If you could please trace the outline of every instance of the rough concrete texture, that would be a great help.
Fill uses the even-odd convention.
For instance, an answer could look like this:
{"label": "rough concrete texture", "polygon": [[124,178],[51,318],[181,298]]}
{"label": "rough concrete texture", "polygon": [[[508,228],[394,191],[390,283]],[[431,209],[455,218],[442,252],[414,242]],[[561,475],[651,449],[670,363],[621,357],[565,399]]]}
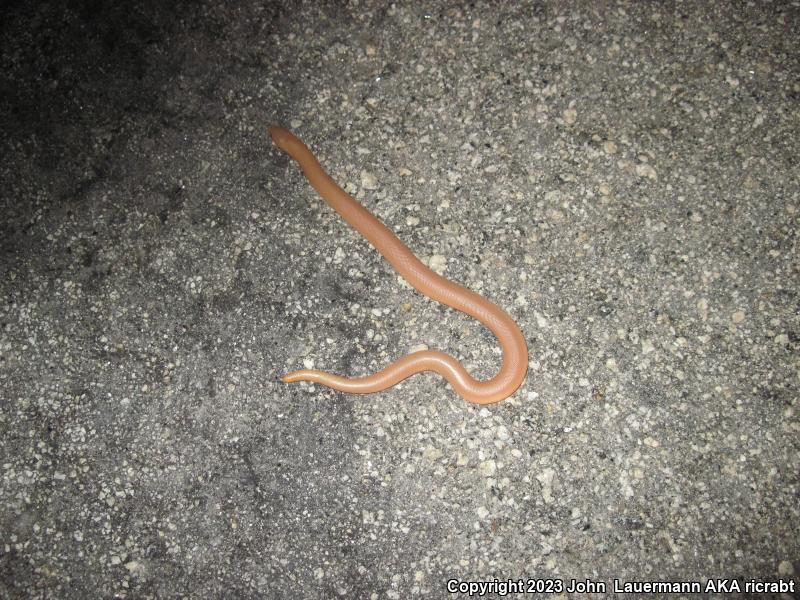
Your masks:
{"label": "rough concrete texture", "polygon": [[[517,597],[600,597],[613,595],[613,581],[710,581],[735,577],[743,588],[751,579],[796,585],[800,568],[800,321],[798,241],[800,126],[799,2],[382,3],[206,2],[17,2],[2,9],[0,304],[0,594],[5,598],[447,598],[447,582],[552,579],[549,588]],[[305,363],[349,375],[369,374],[421,344],[453,353],[478,377],[491,377],[502,360],[493,337],[475,322],[414,292],[316,196],[293,162],[271,145],[265,127],[283,123],[307,141],[330,172],[426,261],[506,308],[520,322],[531,351],[529,377],[512,399],[485,409],[466,404],[437,376],[423,373],[384,393],[353,397],[308,384],[283,385],[278,376]],[[567,593],[571,577],[608,584],[607,593]],[[738,597],[724,588],[709,597]]]}

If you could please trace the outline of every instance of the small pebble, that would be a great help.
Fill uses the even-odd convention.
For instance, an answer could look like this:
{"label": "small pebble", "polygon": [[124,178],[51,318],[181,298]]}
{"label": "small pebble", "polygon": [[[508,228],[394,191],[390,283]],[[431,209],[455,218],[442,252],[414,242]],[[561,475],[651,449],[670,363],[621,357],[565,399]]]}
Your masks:
{"label": "small pebble", "polygon": [[423,457],[427,460],[433,462],[439,459],[443,456],[443,452],[439,449],[432,446],[428,446],[423,453]]}
{"label": "small pebble", "polygon": [[480,465],[480,470],[481,474],[485,477],[492,477],[496,472],[496,464],[494,460],[488,459],[490,460],[483,461]]}
{"label": "small pebble", "polygon": [[612,155],[617,153],[618,149],[617,145],[612,141],[609,140],[603,143],[603,149],[606,154]]}
{"label": "small pebble", "polygon": [[650,165],[646,163],[641,163],[636,165],[636,174],[641,177],[645,177],[653,180],[657,180],[657,174],[655,169]]}
{"label": "small pebble", "polygon": [[445,271],[447,261],[445,257],[441,255],[435,254],[430,257],[429,262],[429,267],[437,273],[441,274]]}
{"label": "small pebble", "polygon": [[361,186],[365,189],[370,190],[375,190],[378,186],[378,182],[376,177],[372,174],[362,169],[360,176],[361,180]]}
{"label": "small pebble", "polygon": [[540,473],[536,475],[536,478],[542,486],[542,496],[546,504],[553,502],[552,491],[553,483],[555,476],[555,471],[551,468],[546,468]]}

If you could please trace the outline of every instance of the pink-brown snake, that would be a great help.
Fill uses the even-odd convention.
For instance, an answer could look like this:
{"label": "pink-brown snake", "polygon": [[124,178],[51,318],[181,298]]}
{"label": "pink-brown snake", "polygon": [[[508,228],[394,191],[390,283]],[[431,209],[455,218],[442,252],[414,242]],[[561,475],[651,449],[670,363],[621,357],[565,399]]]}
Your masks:
{"label": "pink-brown snake", "polygon": [[268,130],[275,144],[297,162],[310,183],[324,200],[352,227],[368,240],[409,284],[428,297],[472,316],[493,332],[499,341],[503,352],[503,364],[497,375],[489,380],[481,381],[474,379],[455,358],[442,352],[429,350],[415,352],[401,358],[375,374],[358,378],[348,378],[318,370],[306,369],[290,372],[282,377],[283,382],[311,381],[343,392],[354,393],[371,393],[384,390],[419,372],[434,371],[444,377],[458,394],[471,403],[484,404],[499,402],[514,393],[524,380],[527,372],[528,352],[524,337],[514,320],[498,306],[469,290],[440,276],[425,265],[379,220],[337,185],[302,141],[282,127],[274,126]]}

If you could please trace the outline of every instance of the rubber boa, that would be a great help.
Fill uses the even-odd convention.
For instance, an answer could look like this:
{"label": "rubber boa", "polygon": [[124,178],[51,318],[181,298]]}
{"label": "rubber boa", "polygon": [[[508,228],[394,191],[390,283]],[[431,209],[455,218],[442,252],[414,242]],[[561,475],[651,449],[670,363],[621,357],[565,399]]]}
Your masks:
{"label": "rubber boa", "polygon": [[442,352],[430,350],[418,351],[405,356],[374,374],[357,378],[348,378],[315,369],[296,370],[283,376],[282,381],[286,383],[305,381],[317,383],[346,393],[372,393],[382,391],[419,372],[433,371],[444,377],[456,392],[469,402],[476,404],[489,404],[501,401],[515,392],[525,379],[528,364],[528,350],[523,334],[513,319],[496,305],[472,291],[446,279],[433,271],[424,264],[378,219],[334,182],[305,144],[288,130],[278,126],[269,127],[269,133],[274,143],[298,163],[309,182],[324,200],[352,227],[365,238],[395,269],[412,286],[429,298],[472,316],[494,333],[500,343],[503,354],[502,366],[496,376],[486,381],[475,380],[455,358]]}

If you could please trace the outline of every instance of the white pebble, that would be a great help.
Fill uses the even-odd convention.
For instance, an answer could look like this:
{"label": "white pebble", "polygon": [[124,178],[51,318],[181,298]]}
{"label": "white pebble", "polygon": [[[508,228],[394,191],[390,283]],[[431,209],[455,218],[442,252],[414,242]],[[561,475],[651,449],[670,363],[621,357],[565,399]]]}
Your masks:
{"label": "white pebble", "polygon": [[788,561],[789,560],[784,560],[779,563],[778,570],[779,574],[783,576],[789,576],[793,575],[795,571],[792,562]]}
{"label": "white pebble", "polygon": [[430,257],[429,262],[429,267],[434,271],[442,275],[446,267],[446,258],[441,255],[435,254]]}
{"label": "white pebble", "polygon": [[654,168],[650,165],[646,163],[641,163],[636,165],[636,174],[641,177],[646,177],[656,181],[657,178],[657,174]]}
{"label": "white pebble", "polygon": [[542,496],[546,504],[553,502],[552,492],[552,488],[555,475],[555,471],[551,468],[546,468],[540,473],[536,475],[536,478],[542,486]]}
{"label": "white pebble", "polygon": [[484,477],[490,477],[494,475],[496,471],[496,464],[494,460],[490,459],[489,460],[483,461],[480,465],[480,471]]}
{"label": "white pebble", "polygon": [[360,175],[361,179],[361,186],[365,189],[370,190],[375,190],[378,186],[378,182],[376,177],[372,174],[364,170],[362,170]]}

